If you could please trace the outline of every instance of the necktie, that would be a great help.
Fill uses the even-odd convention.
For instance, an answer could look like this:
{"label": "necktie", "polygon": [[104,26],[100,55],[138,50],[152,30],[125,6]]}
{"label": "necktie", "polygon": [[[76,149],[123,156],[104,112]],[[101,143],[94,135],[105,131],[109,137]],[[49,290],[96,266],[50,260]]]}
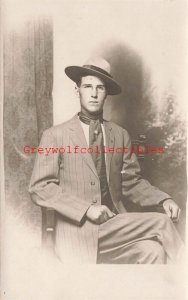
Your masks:
{"label": "necktie", "polygon": [[104,140],[103,137],[102,126],[101,128],[102,117],[99,118],[95,120],[89,118],[81,113],[79,113],[79,117],[81,121],[87,124],[89,124],[89,147],[95,149],[97,146],[99,151],[98,150],[96,154],[94,151],[91,154],[93,161],[97,171],[98,176],[100,181],[101,197],[101,204],[104,205],[108,206],[110,209],[114,211],[114,207],[109,190],[106,171],[105,155],[103,151]]}

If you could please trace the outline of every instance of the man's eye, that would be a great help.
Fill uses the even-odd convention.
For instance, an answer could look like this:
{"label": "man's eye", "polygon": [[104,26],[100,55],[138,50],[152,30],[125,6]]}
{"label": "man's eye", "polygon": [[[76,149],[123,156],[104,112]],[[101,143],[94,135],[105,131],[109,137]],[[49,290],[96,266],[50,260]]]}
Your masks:
{"label": "man's eye", "polygon": [[103,86],[99,86],[98,89],[102,91],[105,91],[105,87]]}

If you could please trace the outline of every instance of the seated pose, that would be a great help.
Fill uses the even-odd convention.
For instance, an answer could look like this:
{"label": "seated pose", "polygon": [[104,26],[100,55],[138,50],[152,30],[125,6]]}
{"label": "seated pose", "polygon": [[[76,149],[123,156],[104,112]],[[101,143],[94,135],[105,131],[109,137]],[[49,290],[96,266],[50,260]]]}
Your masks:
{"label": "seated pose", "polygon": [[[70,66],[65,69],[66,75],[76,83],[76,92],[80,102],[80,112],[68,121],[48,129],[44,132],[39,147],[49,151],[44,154],[38,153],[36,159],[29,190],[33,201],[40,206],[54,209],[56,213],[55,253],[63,263],[95,263],[124,264],[152,264],[175,263],[180,259],[184,247],[179,235],[172,221],[178,221],[180,209],[170,196],[152,185],[140,176],[140,168],[135,154],[131,152],[131,141],[127,131],[114,123],[103,119],[103,106],[108,95],[116,95],[121,93],[121,87],[112,77],[109,63],[101,57],[91,58],[84,66]],[[128,203],[133,203],[135,207],[139,207],[141,212],[127,212]],[[151,208],[160,206],[164,207],[164,213],[154,212]]]}

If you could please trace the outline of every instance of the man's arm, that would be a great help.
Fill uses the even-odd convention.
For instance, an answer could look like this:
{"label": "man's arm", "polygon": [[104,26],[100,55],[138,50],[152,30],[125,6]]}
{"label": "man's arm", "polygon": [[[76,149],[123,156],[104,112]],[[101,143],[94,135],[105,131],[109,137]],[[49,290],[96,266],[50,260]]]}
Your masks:
{"label": "man's arm", "polygon": [[[51,208],[55,210],[64,216],[70,219],[76,223],[76,224],[80,225],[86,212],[91,204],[86,202],[72,194],[62,191],[62,189],[59,185],[59,153],[50,153],[47,155],[37,153],[35,163],[30,183],[29,190],[32,200],[37,204],[43,207]],[[43,148],[58,147],[56,140],[50,128],[43,133],[39,148]]]}
{"label": "man's arm", "polygon": [[128,149],[127,153],[125,153],[123,158],[122,179],[122,192],[126,200],[138,205],[143,208],[154,206],[162,204],[165,211],[172,219],[177,219],[179,216],[179,208],[176,204],[171,198],[168,194],[160,190],[156,187],[151,185],[147,180],[141,177],[141,172],[139,164],[136,155],[133,153],[131,153],[131,141],[129,136],[126,130],[123,130],[124,138],[124,144]]}

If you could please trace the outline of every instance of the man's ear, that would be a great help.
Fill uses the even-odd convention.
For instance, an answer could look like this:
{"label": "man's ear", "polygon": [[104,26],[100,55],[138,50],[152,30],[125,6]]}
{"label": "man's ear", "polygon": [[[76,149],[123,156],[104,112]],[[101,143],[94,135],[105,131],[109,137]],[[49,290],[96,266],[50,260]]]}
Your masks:
{"label": "man's ear", "polygon": [[76,97],[80,98],[79,97],[79,88],[76,84],[75,87],[75,91]]}

